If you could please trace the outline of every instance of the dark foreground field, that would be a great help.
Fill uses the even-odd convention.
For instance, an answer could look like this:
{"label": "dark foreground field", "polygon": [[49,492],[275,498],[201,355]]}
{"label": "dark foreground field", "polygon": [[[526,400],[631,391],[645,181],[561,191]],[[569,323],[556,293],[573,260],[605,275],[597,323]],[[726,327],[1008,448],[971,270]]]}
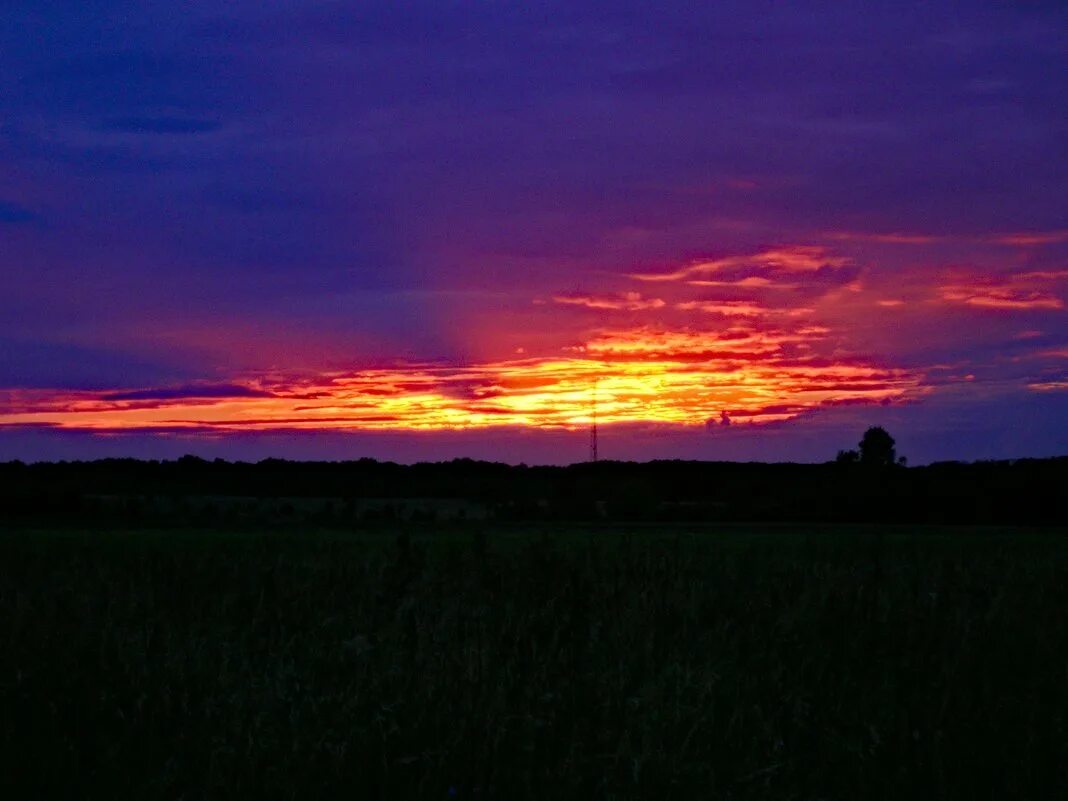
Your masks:
{"label": "dark foreground field", "polygon": [[5,798],[687,799],[1068,798],[1068,539],[1058,532],[873,529],[757,529],[538,531],[257,535],[189,532],[94,534],[22,532],[0,534],[0,793]]}

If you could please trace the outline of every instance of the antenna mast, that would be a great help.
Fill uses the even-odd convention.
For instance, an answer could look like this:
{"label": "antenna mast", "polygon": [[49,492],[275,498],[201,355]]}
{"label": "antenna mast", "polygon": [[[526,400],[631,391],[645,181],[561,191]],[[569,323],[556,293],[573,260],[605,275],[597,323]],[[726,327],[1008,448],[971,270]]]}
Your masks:
{"label": "antenna mast", "polygon": [[598,436],[597,413],[597,379],[594,379],[591,403],[591,422],[589,452],[589,460],[592,462],[598,462]]}

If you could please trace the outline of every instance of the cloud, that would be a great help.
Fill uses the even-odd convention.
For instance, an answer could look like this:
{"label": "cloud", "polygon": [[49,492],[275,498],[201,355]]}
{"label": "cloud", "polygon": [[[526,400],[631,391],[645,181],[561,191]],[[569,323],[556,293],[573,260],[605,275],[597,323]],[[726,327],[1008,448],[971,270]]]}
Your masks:
{"label": "cloud", "polygon": [[958,303],[981,309],[1012,311],[1020,312],[1064,309],[1064,301],[1050,289],[1050,284],[1058,284],[1068,277],[1068,270],[1054,269],[1041,269],[1018,272],[989,273],[955,270],[948,281],[937,287],[936,291],[939,300],[948,303]]}
{"label": "cloud", "polygon": [[824,231],[823,236],[830,240],[841,241],[851,241],[868,242],[884,244],[926,245],[946,241],[946,237],[925,234],[897,232],[882,233],[847,231]]}
{"label": "cloud", "polygon": [[832,230],[821,232],[824,238],[834,241],[910,245],[916,246],[953,243],[960,244],[990,244],[1026,248],[1064,243],[1068,241],[1068,230],[1057,229],[1045,231],[1021,231],[974,235],[933,234],[914,232],[879,232]]}
{"label": "cloud", "polygon": [[1060,297],[1045,289],[1039,289],[1043,285],[1068,276],[1068,271],[1032,271],[1020,273],[994,276],[986,276],[942,285],[938,289],[939,298],[945,302],[962,304],[985,309],[1019,311],[1046,310],[1058,310],[1063,308],[1064,304]]}
{"label": "cloud", "polygon": [[170,400],[218,398],[272,397],[272,393],[249,386],[236,384],[200,384],[175,387],[164,387],[152,389],[114,392],[99,396],[102,401]]}
{"label": "cloud", "polygon": [[644,327],[603,332],[561,355],[451,367],[432,363],[317,375],[302,379],[262,376],[225,384],[100,392],[10,391],[0,397],[0,427],[42,423],[56,427],[108,431],[170,429],[187,425],[191,430],[444,430],[509,426],[572,428],[587,425],[592,387],[597,386],[599,420],[605,424],[636,423],[701,426],[709,417],[727,414],[738,423],[774,423],[836,402],[891,403],[920,388],[919,374],[875,366],[855,358],[812,357],[792,352],[798,343],[822,341],[828,331],[816,325],[789,331],[738,326],[720,332]]}
{"label": "cloud", "polygon": [[676,308],[686,311],[697,311],[729,317],[735,316],[746,317],[753,317],[765,314],[767,310],[760,305],[750,302],[738,300],[716,301],[710,300],[706,301],[689,301],[676,304]]}
{"label": "cloud", "polygon": [[1040,270],[1020,273],[1011,276],[1012,282],[1044,281],[1054,281],[1068,277],[1068,270]]}
{"label": "cloud", "polygon": [[1037,381],[1027,385],[1030,390],[1038,392],[1055,392],[1068,390],[1068,379],[1063,379],[1059,380]]}
{"label": "cloud", "polygon": [[1065,306],[1060,299],[1047,293],[1035,292],[1023,292],[1004,288],[951,285],[940,288],[941,298],[947,302],[964,304],[985,309],[1022,310],[1040,310],[1061,309]]}
{"label": "cloud", "polygon": [[20,205],[8,202],[0,201],[0,223],[22,223],[31,222],[37,219],[37,215],[32,211]]}
{"label": "cloud", "polygon": [[552,298],[555,303],[563,305],[579,306],[592,309],[605,310],[617,310],[634,311],[660,309],[666,305],[664,300],[657,298],[645,298],[638,292],[627,292],[617,295],[604,295],[600,296],[583,294],[557,295]]}
{"label": "cloud", "polygon": [[847,257],[832,255],[823,247],[792,245],[768,249],[754,254],[733,256],[694,262],[680,269],[664,273],[650,273],[646,272],[632,273],[631,277],[641,281],[655,282],[683,280],[740,270],[756,271],[758,276],[766,279],[779,274],[811,274],[822,270],[845,267],[852,262]]}
{"label": "cloud", "polygon": [[1068,241],[1068,229],[1042,232],[1020,232],[1001,234],[990,237],[989,241],[1000,244],[1025,247],[1064,243]]}
{"label": "cloud", "polygon": [[742,289],[764,289],[793,290],[799,288],[799,284],[778,282],[766,277],[749,275],[731,280],[708,280],[700,279],[687,281],[687,284],[691,286]]}

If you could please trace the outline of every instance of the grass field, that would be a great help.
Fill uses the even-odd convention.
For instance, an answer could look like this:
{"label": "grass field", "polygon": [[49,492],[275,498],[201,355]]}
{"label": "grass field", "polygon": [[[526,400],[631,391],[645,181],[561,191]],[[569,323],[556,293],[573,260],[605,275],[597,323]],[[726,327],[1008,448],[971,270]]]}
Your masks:
{"label": "grass field", "polygon": [[0,793],[4,798],[697,799],[1051,799],[1068,797],[1068,541],[1063,532],[754,528],[730,530],[647,529],[460,531],[397,533],[9,532],[0,534]]}

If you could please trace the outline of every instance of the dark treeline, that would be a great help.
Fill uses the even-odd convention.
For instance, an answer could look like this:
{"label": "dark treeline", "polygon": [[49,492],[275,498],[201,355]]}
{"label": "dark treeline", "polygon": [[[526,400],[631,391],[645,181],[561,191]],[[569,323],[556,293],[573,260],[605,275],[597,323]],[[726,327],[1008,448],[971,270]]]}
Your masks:
{"label": "dark treeline", "polygon": [[255,463],[209,461],[189,456],[173,461],[109,460],[31,464],[0,462],[0,521],[49,524],[256,525],[299,522],[335,526],[359,525],[397,520],[550,520],[860,522],[1057,525],[1068,523],[1068,457],[968,463],[938,463],[926,466],[870,465],[845,460],[814,465],[677,461],[583,463],[565,467],[510,465],[465,459],[408,465],[364,459],[345,462],[298,462],[270,459]]}

